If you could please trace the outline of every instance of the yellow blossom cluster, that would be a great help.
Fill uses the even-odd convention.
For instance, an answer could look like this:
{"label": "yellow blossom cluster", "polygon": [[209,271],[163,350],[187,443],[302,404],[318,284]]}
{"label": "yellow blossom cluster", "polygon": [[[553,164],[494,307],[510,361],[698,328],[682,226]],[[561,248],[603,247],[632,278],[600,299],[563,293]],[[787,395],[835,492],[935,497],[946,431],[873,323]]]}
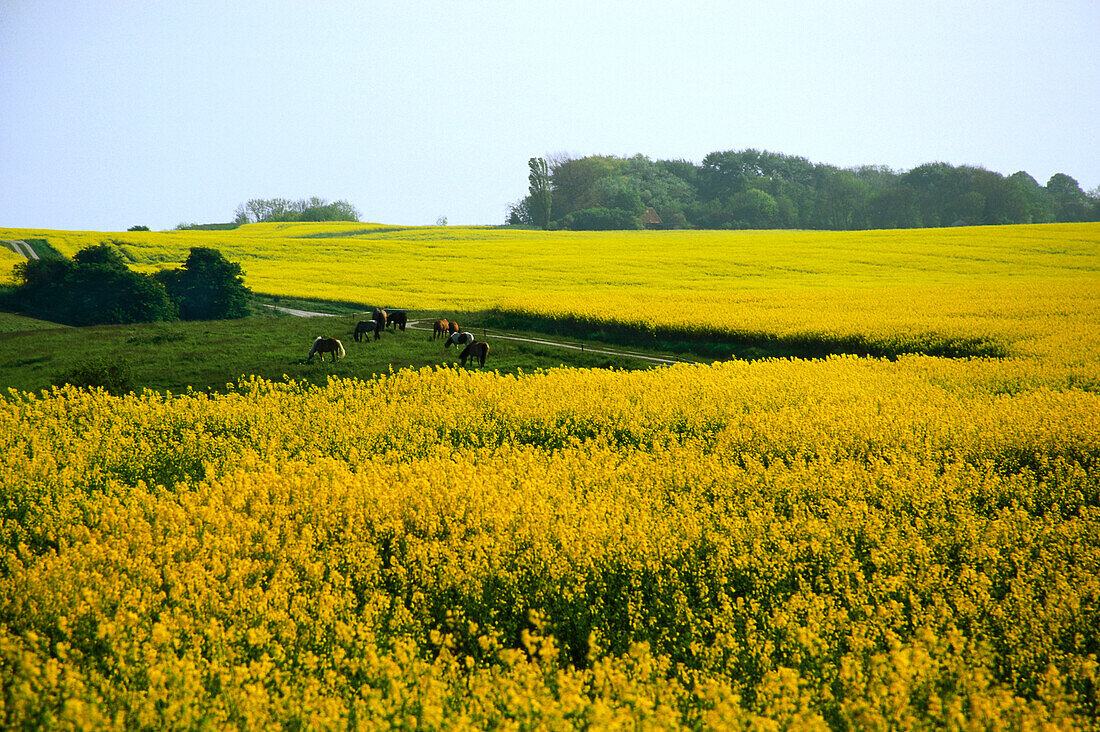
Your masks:
{"label": "yellow blossom cluster", "polygon": [[1093,390],[1048,386],[1041,365],[910,356],[891,361],[843,357],[668,367],[642,372],[561,369],[516,375],[437,369],[399,371],[367,381],[333,379],[325,386],[243,379],[222,395],[145,393],[122,396],[64,387],[36,394],[9,392],[0,402],[0,722],[5,728],[268,727],[352,728],[833,729],[865,728],[1023,729],[1095,727],[1100,682],[1100,396]]}

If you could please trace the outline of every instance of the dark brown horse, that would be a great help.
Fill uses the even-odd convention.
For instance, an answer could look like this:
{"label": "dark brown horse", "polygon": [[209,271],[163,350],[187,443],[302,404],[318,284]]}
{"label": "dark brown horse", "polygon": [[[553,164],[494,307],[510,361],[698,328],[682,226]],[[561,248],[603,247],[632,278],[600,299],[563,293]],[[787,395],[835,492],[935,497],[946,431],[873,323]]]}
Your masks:
{"label": "dark brown horse", "polygon": [[314,342],[312,347],[308,355],[307,360],[311,360],[316,353],[321,353],[321,359],[323,362],[325,353],[331,353],[333,361],[346,355],[345,350],[340,341],[334,338],[326,338],[318,336]]}
{"label": "dark brown horse", "polygon": [[376,308],[373,311],[370,319],[376,323],[376,327],[374,335],[375,340],[380,339],[380,332],[386,327],[387,313],[385,310]]}
{"label": "dark brown horse", "polygon": [[368,320],[364,321],[359,321],[356,326],[354,333],[354,338],[356,342],[362,342],[368,333],[373,333],[377,336],[377,323],[373,320]]}
{"label": "dark brown horse", "polygon": [[480,366],[484,366],[487,354],[489,350],[489,343],[475,341],[466,346],[459,356],[462,366],[466,365],[467,359],[472,357],[478,361]]}
{"label": "dark brown horse", "polygon": [[440,319],[435,322],[433,330],[433,335],[432,339],[434,340],[438,337],[446,337],[449,333],[450,324],[448,320],[444,319]]}
{"label": "dark brown horse", "polygon": [[403,310],[395,310],[387,312],[386,325],[392,329],[399,327],[401,331],[405,331],[407,322],[407,312]]}

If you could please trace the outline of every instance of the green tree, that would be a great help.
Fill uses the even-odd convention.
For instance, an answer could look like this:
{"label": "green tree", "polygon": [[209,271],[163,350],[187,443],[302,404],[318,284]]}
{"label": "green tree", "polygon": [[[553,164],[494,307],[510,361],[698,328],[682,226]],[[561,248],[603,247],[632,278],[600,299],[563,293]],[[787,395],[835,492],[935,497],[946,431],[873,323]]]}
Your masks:
{"label": "green tree", "polygon": [[729,203],[729,209],[737,228],[768,228],[774,225],[779,215],[779,207],[775,199],[765,191],[754,188],[750,188],[732,196]]}
{"label": "green tree", "polygon": [[1081,188],[1077,180],[1063,173],[1057,173],[1050,178],[1045,188],[1054,201],[1057,221],[1066,222],[1076,222],[1087,221],[1090,217],[1090,202]]}
{"label": "green tree", "polygon": [[642,228],[641,222],[638,216],[628,211],[601,207],[597,207],[573,212],[564,217],[563,223],[566,228],[573,230],[626,230]]}
{"label": "green tree", "polygon": [[548,165],[546,159],[531,157],[529,161],[529,183],[528,210],[533,224],[545,228],[549,225],[551,219],[552,201],[551,179]]}
{"label": "green tree", "polygon": [[620,158],[609,156],[590,156],[579,159],[564,159],[553,162],[550,166],[553,200],[552,206],[553,216],[556,219],[574,211],[601,206],[600,194],[596,184],[600,179],[620,174],[623,162]]}
{"label": "green tree", "polygon": [[821,202],[825,228],[841,230],[861,229],[863,212],[870,197],[867,185],[858,179],[852,172],[845,170],[836,170],[825,179],[821,188]]}
{"label": "green tree", "polygon": [[1007,180],[1013,182],[1024,198],[1030,222],[1035,223],[1047,223],[1055,221],[1054,203],[1047,191],[1029,174],[1024,171],[1019,171],[1009,176]]}
{"label": "green tree", "polygon": [[639,216],[644,212],[645,208],[636,182],[622,175],[602,178],[596,184],[597,199],[601,208],[617,209],[629,212],[633,215]]}
{"label": "green tree", "polygon": [[17,287],[15,300],[27,314],[47,320],[78,326],[174,320],[177,312],[164,287],[152,277],[131,271],[116,247],[108,243],[83,248],[70,260],[30,260],[15,267]]}
{"label": "green tree", "polygon": [[128,269],[125,259],[116,245],[101,243],[102,244],[88,246],[79,251],[74,255],[73,260],[77,265],[101,266],[118,271],[124,271]]}
{"label": "green tree", "polygon": [[193,247],[181,269],[161,271],[157,273],[158,280],[163,283],[169,295],[176,304],[181,318],[187,320],[205,320],[239,318],[247,315],[252,292],[244,285],[241,266],[237,263],[229,262],[217,249],[202,247]]}

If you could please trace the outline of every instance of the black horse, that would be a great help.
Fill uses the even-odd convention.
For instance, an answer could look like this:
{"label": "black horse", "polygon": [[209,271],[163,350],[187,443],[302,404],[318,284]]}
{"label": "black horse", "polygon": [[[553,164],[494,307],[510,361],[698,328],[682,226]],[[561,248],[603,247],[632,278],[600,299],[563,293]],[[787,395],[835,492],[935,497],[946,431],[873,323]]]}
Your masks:
{"label": "black horse", "polygon": [[396,326],[400,328],[401,331],[405,331],[407,323],[407,312],[404,310],[387,311],[386,325],[392,329]]}
{"label": "black horse", "polygon": [[374,336],[375,340],[380,339],[380,332],[385,328],[387,319],[387,314],[386,310],[377,308],[372,311],[371,319],[376,325]]}
{"label": "black horse", "polygon": [[354,333],[354,338],[356,342],[360,342],[370,333],[374,333],[377,340],[378,335],[377,321],[372,320],[367,320],[365,321],[359,321],[356,326]]}

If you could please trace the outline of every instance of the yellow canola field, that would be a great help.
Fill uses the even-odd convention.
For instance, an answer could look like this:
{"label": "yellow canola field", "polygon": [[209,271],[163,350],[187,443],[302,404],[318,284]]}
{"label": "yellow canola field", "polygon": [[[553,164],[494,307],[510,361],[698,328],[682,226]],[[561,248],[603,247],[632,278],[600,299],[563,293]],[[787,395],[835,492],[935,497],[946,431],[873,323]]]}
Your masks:
{"label": "yellow canola field", "polygon": [[389,227],[372,224],[282,224],[250,224],[231,231],[134,232],[119,233],[0,230],[0,238],[40,237],[68,255],[91,243],[116,240],[139,269],[178,266],[192,246],[213,246],[243,265],[247,284],[258,292],[440,311],[499,308],[512,313],[652,329],[738,338],[861,344],[873,352],[956,350],[991,355],[1040,356],[1047,360],[1094,361],[1100,356],[1100,223],[849,232],[743,231],[544,232],[484,227]]}
{"label": "yellow canola field", "polygon": [[384,729],[1097,729],[1100,720],[1100,331],[1096,224],[884,232],[650,232],[596,234],[350,225],[255,225],[232,232],[126,233],[0,232],[0,238],[45,238],[65,253],[114,237],[146,269],[181,261],[190,246],[215,246],[241,264],[256,290],[431,309],[494,307],[594,323],[647,323],[688,330],[933,341],[978,338],[1003,346],[1010,357],[781,360],[678,366],[638,372],[562,369],[513,376],[446,369],[396,372],[367,382],[334,380],[324,387],[244,379],[225,395],[111,395],[67,388],[0,399],[0,725],[6,728],[281,727]]}
{"label": "yellow canola field", "polygon": [[69,389],[9,396],[0,410],[0,477],[4,486],[4,571],[0,575],[0,651],[4,726],[419,728],[839,728],[1085,728],[1095,723],[1100,592],[1100,394],[1039,388],[1012,393],[966,379],[971,364],[912,355],[891,363],[857,358],[681,366],[644,372],[558,370],[516,377],[447,369],[398,372],[369,382],[333,381],[326,388],[245,380],[225,396],[110,395]]}

